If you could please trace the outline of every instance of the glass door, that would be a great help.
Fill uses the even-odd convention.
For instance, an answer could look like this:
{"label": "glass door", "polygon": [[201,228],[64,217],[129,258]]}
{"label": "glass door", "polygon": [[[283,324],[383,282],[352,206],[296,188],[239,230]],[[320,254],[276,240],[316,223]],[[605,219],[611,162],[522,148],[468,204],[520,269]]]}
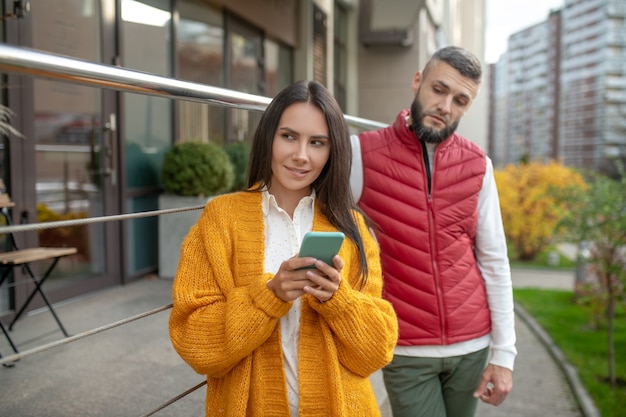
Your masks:
{"label": "glass door", "polygon": [[[104,89],[63,82],[35,78],[32,82],[32,134],[30,140],[34,145],[33,152],[26,155],[27,163],[34,163],[33,177],[27,180],[25,186],[35,187],[37,222],[87,218],[119,213],[118,168],[115,93]],[[110,9],[112,0],[57,0],[53,2],[46,0],[32,0],[28,16],[32,48],[88,61],[110,63],[112,59],[106,59],[104,50],[112,49],[113,37],[104,40],[104,34],[109,33],[106,29],[106,6]],[[57,299],[67,298],[119,282],[119,262],[114,262],[121,257],[114,242],[120,226],[112,223],[97,222],[73,227],[45,229],[38,231],[39,246],[69,246],[78,248],[78,254],[61,259],[53,275],[46,283],[47,292]]]}

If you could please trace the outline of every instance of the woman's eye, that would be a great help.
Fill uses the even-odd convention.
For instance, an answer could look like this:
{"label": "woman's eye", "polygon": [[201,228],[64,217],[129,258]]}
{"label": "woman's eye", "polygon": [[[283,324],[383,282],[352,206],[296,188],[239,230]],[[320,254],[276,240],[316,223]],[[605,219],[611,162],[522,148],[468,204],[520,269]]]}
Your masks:
{"label": "woman's eye", "polygon": [[309,142],[314,146],[317,147],[321,147],[325,146],[328,142],[328,140],[320,139],[313,139]]}

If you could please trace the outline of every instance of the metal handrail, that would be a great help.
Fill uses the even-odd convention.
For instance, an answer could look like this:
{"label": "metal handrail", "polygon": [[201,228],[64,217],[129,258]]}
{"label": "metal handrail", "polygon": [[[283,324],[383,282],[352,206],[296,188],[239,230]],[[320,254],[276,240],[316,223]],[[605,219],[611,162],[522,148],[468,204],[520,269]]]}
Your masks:
{"label": "metal handrail", "polygon": [[[0,71],[31,75],[40,78],[45,78],[127,92],[198,102],[220,106],[258,111],[263,111],[270,102],[272,98],[249,94],[227,89],[180,80],[115,66],[101,64],[75,58],[27,48],[0,44]],[[352,126],[364,129],[376,129],[387,126],[386,124],[353,116],[345,115],[346,122]]]}

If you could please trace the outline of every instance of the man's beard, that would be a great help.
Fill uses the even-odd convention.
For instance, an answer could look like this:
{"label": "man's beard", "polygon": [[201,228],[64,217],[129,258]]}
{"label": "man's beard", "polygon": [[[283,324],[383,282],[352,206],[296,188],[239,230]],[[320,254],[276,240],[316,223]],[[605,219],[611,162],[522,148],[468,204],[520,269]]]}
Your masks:
{"label": "man's beard", "polygon": [[456,128],[458,127],[459,121],[456,121],[450,125],[439,131],[437,131],[432,128],[424,126],[423,121],[425,114],[421,105],[418,101],[418,92],[411,106],[411,122],[410,129],[416,134],[417,138],[427,143],[438,144],[442,142],[455,132]]}

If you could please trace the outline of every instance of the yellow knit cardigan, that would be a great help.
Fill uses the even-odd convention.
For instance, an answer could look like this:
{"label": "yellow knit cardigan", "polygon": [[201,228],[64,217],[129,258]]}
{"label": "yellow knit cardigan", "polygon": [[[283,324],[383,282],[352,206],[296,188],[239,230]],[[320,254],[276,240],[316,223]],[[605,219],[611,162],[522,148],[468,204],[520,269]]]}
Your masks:
{"label": "yellow knit cardigan", "polygon": [[[199,220],[190,230],[182,245],[180,261],[173,286],[173,304],[169,324],[171,341],[177,352],[196,372],[207,376],[206,416],[222,416],[289,416],[289,410],[282,352],[279,319],[287,313],[292,304],[277,297],[265,286],[273,274],[264,273],[264,223],[261,205],[261,193],[240,192],[220,196],[207,203]],[[381,415],[368,376],[391,361],[398,334],[397,319],[391,305],[381,298],[382,279],[378,245],[360,219],[359,225],[364,241],[369,270],[367,283],[362,288],[358,270],[358,250],[347,238],[339,253],[345,265],[341,273],[342,280],[339,289],[329,301],[322,303],[310,295],[303,295],[299,352],[299,370],[300,417],[318,416],[359,417]],[[336,230],[321,213],[316,205],[312,230],[321,231]]]}

